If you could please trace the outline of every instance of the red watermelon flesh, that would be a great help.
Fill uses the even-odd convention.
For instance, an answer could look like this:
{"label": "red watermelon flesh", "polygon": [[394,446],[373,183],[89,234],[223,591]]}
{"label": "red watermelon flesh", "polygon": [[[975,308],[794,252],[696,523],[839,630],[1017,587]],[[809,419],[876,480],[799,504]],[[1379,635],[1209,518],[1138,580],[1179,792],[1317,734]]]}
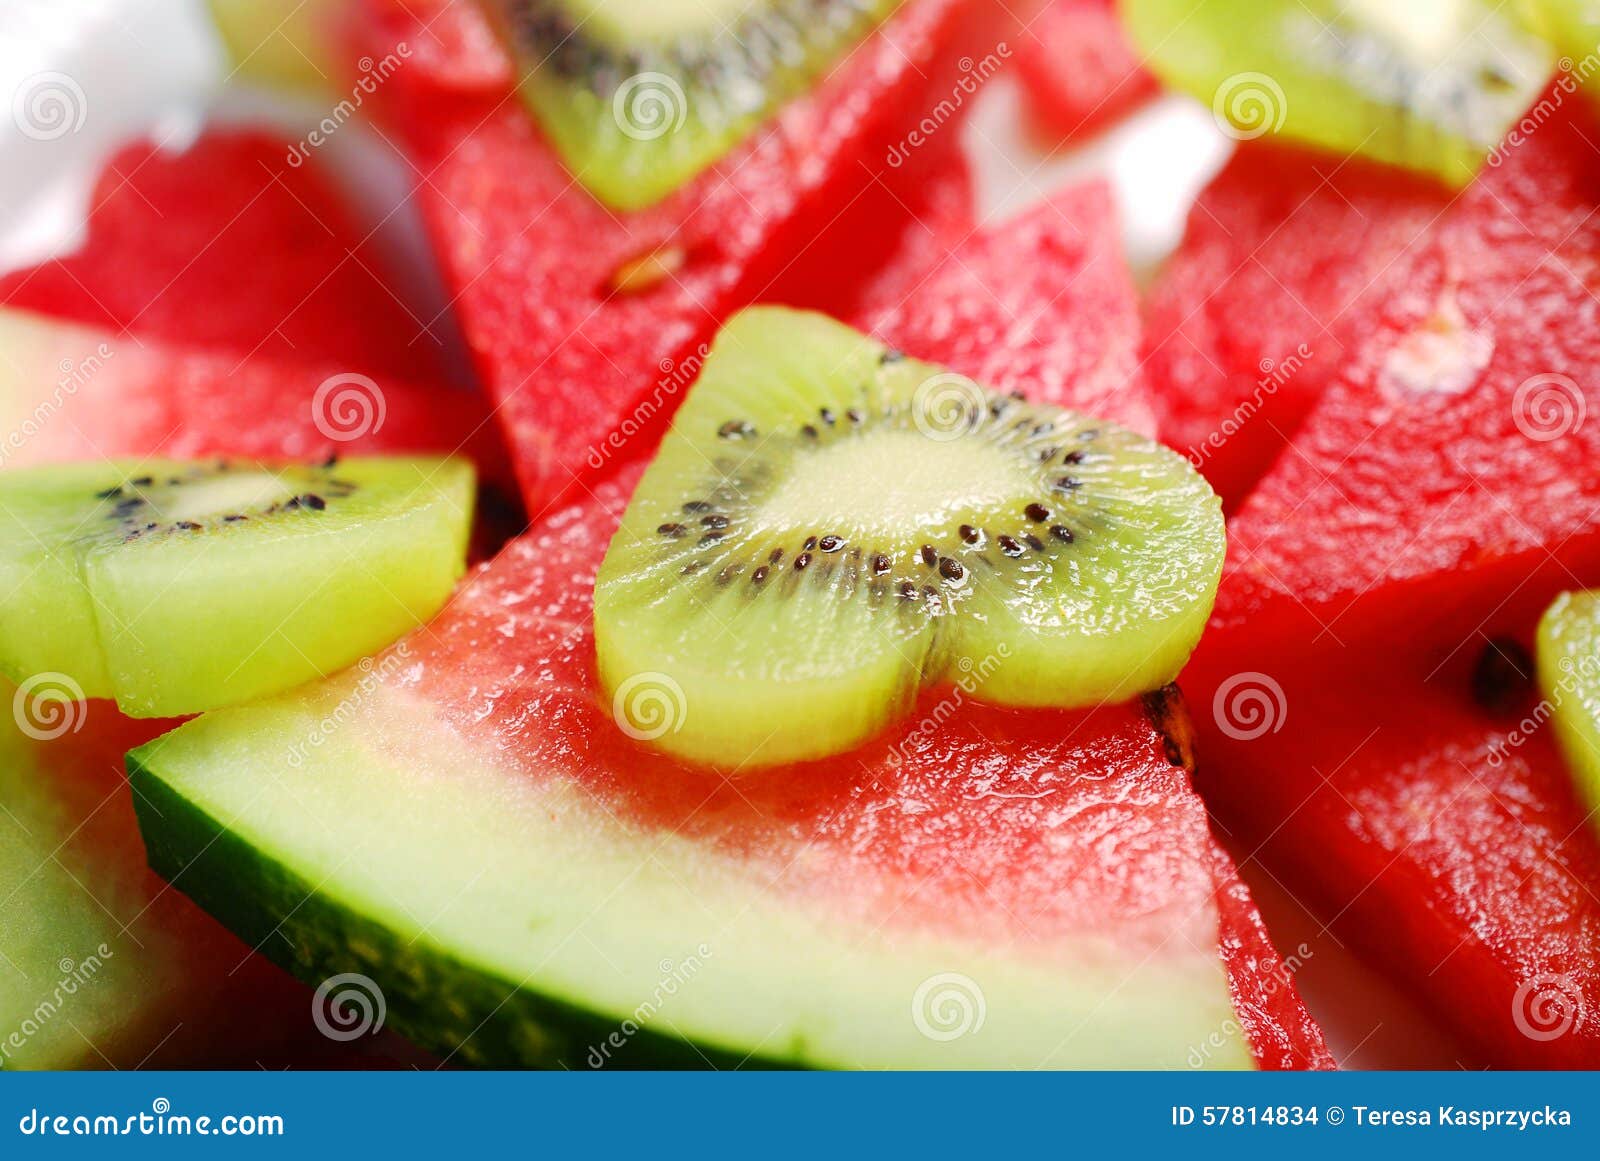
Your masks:
{"label": "red watermelon flesh", "polygon": [[860,318],[864,298],[876,281],[897,270],[908,274],[928,268],[974,230],[977,217],[973,176],[956,131],[933,139],[899,166],[890,168],[788,261],[762,294],[762,302],[820,311],[842,320]]}
{"label": "red watermelon flesh", "polygon": [[947,232],[913,236],[916,243],[866,285],[854,324],[916,357],[950,367],[990,387],[1115,420],[1149,435],[1158,435],[1156,409],[1139,364],[1140,321],[1137,294],[1124,258],[1110,189],[1098,182],[1071,188],[1009,220],[957,235]]}
{"label": "red watermelon flesh", "polygon": [[1201,469],[1231,508],[1237,504],[1278,455],[1317,399],[1345,366],[1352,343],[1361,343],[1378,323],[1402,280],[1405,256],[1446,208],[1449,196],[1442,188],[1396,169],[1259,141],[1243,143],[1193,207],[1184,241],[1148,295],[1145,350],[1147,374],[1162,398],[1164,438]]}
{"label": "red watermelon flesh", "polygon": [[1017,52],[1016,66],[1026,97],[1029,114],[1044,132],[1065,139],[1096,130],[1134,108],[1160,90],[1157,80],[1144,68],[1118,17],[1114,0],[1050,0],[1026,28]]}
{"label": "red watermelon flesh", "polygon": [[684,364],[732,310],[760,296],[787,261],[874,180],[891,148],[947,78],[952,47],[988,9],[982,0],[914,0],[847,57],[813,93],[786,106],[768,126],[716,166],[655,207],[622,216],[605,209],[573,182],[510,89],[511,69],[472,5],[366,0],[357,34],[362,52],[379,59],[401,42],[419,47],[374,98],[418,168],[422,203],[468,339],[513,450],[529,511],[541,512],[578,478],[604,466],[611,436],[665,375]]}
{"label": "red watermelon flesh", "polygon": [[183,344],[272,357],[334,361],[348,370],[433,380],[447,377],[438,341],[394,294],[398,270],[370,233],[357,222],[314,158],[297,166],[290,163],[291,143],[272,133],[252,130],[212,130],[181,152],[138,141],[121,149],[110,159],[95,186],[85,245],[73,254],[0,278],[0,303]]}
{"label": "red watermelon flesh", "polygon": [[[523,990],[561,995],[564,960],[598,946],[604,961],[567,1000],[608,1016],[603,1000],[611,975],[660,957],[648,939],[706,941],[702,955],[725,976],[714,1005],[672,1014],[673,1032],[709,1046],[799,1063],[869,1063],[879,1058],[950,1063],[1036,1041],[1034,1016],[1052,1022],[1079,1003],[1075,958],[1087,948],[1130,995],[1087,996],[1102,1025],[1092,1036],[1046,1034],[1031,1065],[1119,1060],[1118,1036],[1140,1034],[1107,1015],[1166,1003],[1157,1037],[1172,1063],[1216,1063],[1207,1036],[1265,1066],[1328,1066],[1329,1057],[1226,858],[1211,841],[1204,809],[1168,753],[1183,710],[1174,697],[1074,713],[1018,713],[979,705],[948,689],[928,698],[960,698],[955,714],[925,704],[925,720],[833,761],[736,781],[680,764],[625,735],[597,692],[590,606],[592,581],[635,476],[628,475],[509,546],[406,651],[387,688],[367,691],[367,723],[277,785],[293,794],[334,795],[408,772],[385,833],[334,834],[351,815],[336,810],[306,832],[301,807],[247,796],[236,747],[276,747],[340,690],[311,691],[243,713],[203,718],[136,756],[140,783],[161,802],[142,822],[159,867],[225,919],[282,924],[304,972],[328,972],[349,959],[349,940],[320,936],[326,906],[362,912],[328,927],[385,945],[423,902],[408,890],[449,890],[452,918],[526,905],[503,895],[507,857],[534,859],[509,889],[542,897],[545,866],[525,827],[553,827],[550,850],[577,836],[590,853],[579,895],[598,885],[604,898],[553,918],[545,906],[532,943],[523,924],[508,951],[462,920],[451,938],[488,942],[452,949],[457,973],[494,959],[514,988],[440,984],[469,1006],[458,1013],[429,988],[430,973],[382,957],[368,964],[413,1036],[452,1047],[468,1031],[463,1058],[485,1063],[524,1062],[535,1048],[563,1060],[582,1044],[522,1034]],[[913,1035],[900,1058],[877,1037],[853,1044],[854,1012],[898,1042],[908,993],[863,1000],[876,984],[849,965],[905,955],[929,941],[944,949],[940,965],[986,991],[990,1041],[963,1040],[944,1057]],[[1176,1001],[1186,990],[1139,995],[1138,971],[1195,970],[1227,994],[1220,1020]],[[428,873],[378,881],[381,904],[354,883],[414,839],[394,828],[432,830]],[[211,843],[181,819],[233,819],[226,849],[243,843],[269,857],[193,866]],[[814,924],[803,948],[728,936],[729,929],[763,915]],[[502,835],[475,826],[464,850],[447,842],[459,822],[437,812],[471,811],[483,796],[499,817],[522,819]],[[786,964],[782,986],[757,1003],[762,976],[736,957],[770,955]],[[277,891],[286,876],[316,884],[317,898],[302,910]],[[784,1024],[796,994],[831,1015]],[[1042,968],[1051,984],[1041,1010],[1021,983]],[[636,889],[653,898],[647,914],[629,904]],[[771,1018],[775,1028],[763,1042],[753,1028]],[[932,969],[908,967],[908,988]],[[1009,962],[1005,984],[993,957]]]}
{"label": "red watermelon flesh", "polygon": [[344,363],[309,362],[262,355],[243,355],[77,325],[25,311],[0,309],[0,338],[7,356],[0,368],[0,464],[7,467],[110,457],[200,458],[230,456],[278,460],[319,460],[331,454],[390,452],[459,452],[492,469],[500,454],[496,433],[475,394],[415,384],[385,375],[377,379],[348,372]]}
{"label": "red watermelon flesh", "polygon": [[1324,655],[1229,683],[1223,673],[1190,681],[1201,757],[1197,783],[1227,829],[1332,924],[1336,934],[1409,989],[1495,1067],[1596,1068],[1600,1063],[1600,844],[1546,726],[1531,718],[1533,695],[1498,716],[1475,702],[1461,661],[1435,673],[1388,658],[1354,667]]}
{"label": "red watermelon flesh", "polygon": [[1600,309],[1591,289],[1600,245],[1600,160],[1590,145],[1598,134],[1582,101],[1571,103],[1478,180],[1406,262],[1395,292],[1345,357],[1345,372],[1231,523],[1229,560],[1206,648],[1226,657],[1256,657],[1322,640],[1354,646],[1402,637],[1410,648],[1453,647],[1511,599],[1540,605],[1562,587],[1580,587],[1600,581],[1600,422],[1600,351],[1595,345]]}

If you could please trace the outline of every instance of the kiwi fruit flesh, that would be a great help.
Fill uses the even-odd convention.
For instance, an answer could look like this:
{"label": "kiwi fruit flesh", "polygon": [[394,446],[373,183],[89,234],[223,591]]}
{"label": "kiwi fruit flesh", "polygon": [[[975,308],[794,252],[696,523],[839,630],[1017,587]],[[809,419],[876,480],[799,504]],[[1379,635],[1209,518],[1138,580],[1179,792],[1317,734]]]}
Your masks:
{"label": "kiwi fruit flesh", "polygon": [[737,314],[723,329],[653,462],[644,474],[597,576],[595,629],[600,679],[622,729],[697,762],[735,772],[847,751],[907,712],[925,686],[951,680],[965,697],[1012,705],[1077,707],[1126,698],[1171,682],[1198,641],[1213,600],[1226,546],[1220,502],[1186,460],[1144,437],[1079,414],[995,393],[940,367],[907,358],[823,315],[761,306]]}
{"label": "kiwi fruit flesh", "polygon": [[636,210],[659,201],[725,155],[782,104],[802,94],[899,6],[894,0],[488,0],[490,14],[519,65],[521,94],[573,176],[600,200],[615,209]]}
{"label": "kiwi fruit flesh", "polygon": [[291,466],[236,462],[120,461],[59,465],[0,473],[0,672],[20,684],[52,674],[52,688],[113,699],[131,716],[175,716],[199,712],[288,688],[345,667],[396,639],[439,609],[463,571],[474,495],[472,467],[457,459],[370,458]]}
{"label": "kiwi fruit flesh", "polygon": [[1466,184],[1554,73],[1554,53],[1510,5],[1482,0],[1121,0],[1120,13],[1149,67],[1166,82],[1204,101],[1233,136],[1247,138],[1275,135],[1430,173],[1455,186]]}
{"label": "kiwi fruit flesh", "polygon": [[[1565,592],[1546,610],[1537,629],[1536,666],[1544,704],[1536,714],[1548,713],[1574,779],[1575,788],[1585,805],[1600,812],[1600,590]],[[1591,820],[1600,832],[1600,814],[1591,814]]]}

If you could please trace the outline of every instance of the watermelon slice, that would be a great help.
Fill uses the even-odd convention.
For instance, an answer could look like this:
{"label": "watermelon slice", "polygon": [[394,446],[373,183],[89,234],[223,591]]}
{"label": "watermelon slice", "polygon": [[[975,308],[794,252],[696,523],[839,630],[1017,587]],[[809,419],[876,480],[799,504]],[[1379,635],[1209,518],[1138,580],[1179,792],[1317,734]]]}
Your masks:
{"label": "watermelon slice", "polygon": [[0,467],[118,457],[198,458],[232,456],[277,460],[312,460],[364,451],[459,451],[493,466],[502,455],[496,434],[476,395],[384,377],[381,381],[334,364],[232,353],[83,326],[24,311],[0,308]]}
{"label": "watermelon slice", "polygon": [[1160,84],[1144,67],[1116,11],[1115,0],[1051,0],[1028,25],[1016,55],[1016,67],[1032,120],[1046,133],[1064,140],[1086,135],[1121,117],[1155,94]]}
{"label": "watermelon slice", "polygon": [[96,327],[233,352],[334,362],[346,370],[448,382],[448,369],[438,337],[390,289],[405,282],[375,236],[359,225],[316,161],[290,163],[291,143],[270,132],[213,129],[180,153],[141,141],[125,146],[110,159],[95,185],[86,243],[76,253],[0,278],[0,304],[28,309]]}
{"label": "watermelon slice", "polygon": [[954,67],[949,50],[984,9],[976,0],[914,0],[851,53],[813,93],[786,106],[766,129],[667,200],[642,212],[615,215],[576,186],[511,92],[513,72],[475,5],[366,0],[360,50],[377,60],[403,42],[411,54],[372,100],[408,148],[422,178],[419,194],[466,333],[513,449],[529,512],[540,513],[577,480],[605,466],[614,434],[707,341],[725,316],[759,296],[788,260],[873,181],[881,162]]}
{"label": "watermelon slice", "polygon": [[1139,364],[1140,327],[1137,294],[1120,247],[1120,235],[1110,189],[1096,181],[1068,189],[1012,219],[954,236],[945,228],[917,234],[899,258],[864,286],[854,324],[916,357],[952,368],[999,391],[1020,391],[1031,400],[1058,404],[1111,419],[1149,435],[1157,435],[1156,409]]}
{"label": "watermelon slice", "polygon": [[1350,643],[1403,636],[1410,647],[1457,644],[1510,596],[1534,604],[1534,616],[1560,589],[1600,579],[1600,478],[1593,466],[1600,451],[1600,351],[1589,341],[1599,309],[1588,285],[1600,239],[1600,160],[1590,146],[1598,134],[1585,103],[1570,101],[1457,202],[1423,244],[1412,248],[1382,313],[1367,322],[1363,342],[1345,352],[1343,375],[1231,524],[1230,558],[1208,645],[1225,655],[1259,657],[1276,647],[1296,650],[1317,639]]}
{"label": "watermelon slice", "polygon": [[1199,787],[1237,840],[1331,922],[1339,936],[1409,989],[1481,1054],[1481,1062],[1512,1068],[1594,1068],[1600,1065],[1600,844],[1565,766],[1526,686],[1499,714],[1474,701],[1468,672],[1475,655],[1429,676],[1427,666],[1398,662],[1391,655],[1356,667],[1328,656],[1229,679],[1192,683],[1200,751]]}
{"label": "watermelon slice", "polygon": [[1267,469],[1345,363],[1349,347],[1365,339],[1403,285],[1404,257],[1445,209],[1450,194],[1426,179],[1357,158],[1341,159],[1264,141],[1244,142],[1192,209],[1184,241],[1149,294],[1146,312],[1147,375],[1162,395],[1163,437],[1198,466],[1231,509]]}
{"label": "watermelon slice", "polygon": [[[633,482],[631,473],[512,545],[467,585],[447,612],[360,677],[198,720],[129,756],[151,864],[228,924],[305,978],[354,969],[379,981],[396,1027],[466,1063],[589,1066],[638,1061],[906,1066],[1147,1064],[1312,1065],[1327,1055],[1179,770],[1182,707],[1173,697],[1073,714],[925,705],[925,720],[843,759],[740,784],[678,764],[624,733],[596,693],[590,611],[592,579]],[[664,729],[678,710],[666,685],[629,694],[664,711]],[[318,728],[337,705],[342,726]]]}
{"label": "watermelon slice", "polygon": [[[1554,593],[1600,574],[1591,330],[1596,309],[1585,282],[1596,249],[1594,129],[1581,102],[1571,102],[1463,196],[1405,261],[1397,291],[1286,453],[1236,514],[1214,622],[1184,678],[1188,689],[1215,713],[1201,716],[1202,784],[1223,823],[1263,851],[1292,888],[1313,898],[1401,981],[1409,983],[1495,1064],[1596,1065],[1598,856],[1542,712],[1529,705],[1496,719],[1469,701],[1466,675],[1488,636],[1510,631],[1524,638]],[[1552,1037],[1536,1022],[1561,1009],[1550,983],[1592,1014]]]}

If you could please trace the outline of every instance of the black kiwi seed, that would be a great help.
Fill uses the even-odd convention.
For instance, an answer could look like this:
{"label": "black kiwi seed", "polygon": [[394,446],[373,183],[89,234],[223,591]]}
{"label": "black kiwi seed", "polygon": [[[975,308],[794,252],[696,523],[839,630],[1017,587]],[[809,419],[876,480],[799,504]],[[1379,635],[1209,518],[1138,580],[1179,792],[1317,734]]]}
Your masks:
{"label": "black kiwi seed", "polygon": [[958,531],[961,538],[967,545],[975,545],[979,544],[982,538],[982,533],[971,525],[967,524],[962,524]]}
{"label": "black kiwi seed", "polygon": [[697,542],[697,546],[701,548],[709,547],[719,541],[722,538],[723,532],[713,530],[705,533]]}
{"label": "black kiwi seed", "polygon": [[321,496],[309,493],[300,497],[301,503],[310,509],[320,511],[326,509],[326,503]]}
{"label": "black kiwi seed", "polygon": [[658,526],[656,530],[658,534],[672,538],[676,538],[680,537],[684,534],[685,530],[684,526],[679,523],[668,522]]}
{"label": "black kiwi seed", "polygon": [[1068,453],[1062,457],[1063,464],[1081,464],[1085,458],[1085,453],[1080,450],[1075,450]]}
{"label": "black kiwi seed", "polygon": [[149,476],[142,476],[129,481],[133,486],[140,487],[147,487],[153,484],[153,478]]}
{"label": "black kiwi seed", "polygon": [[681,575],[689,576],[699,572],[704,565],[704,561],[692,561],[683,566],[681,571]]}
{"label": "black kiwi seed", "polygon": [[178,521],[175,526],[180,529],[192,531],[201,529],[201,525],[197,523],[189,521]]}
{"label": "black kiwi seed", "polygon": [[901,599],[908,600],[914,598],[917,592],[916,587],[911,581],[903,581],[897,586],[897,591]]}
{"label": "black kiwi seed", "polygon": [[709,529],[718,530],[726,529],[730,523],[728,517],[718,514],[704,516],[700,522],[702,526]]}
{"label": "black kiwi seed", "polygon": [[1024,513],[1028,519],[1036,523],[1041,523],[1049,519],[1050,511],[1042,505],[1036,502],[1030,504],[1024,509]]}
{"label": "black kiwi seed", "polygon": [[768,557],[771,564],[779,564],[785,555],[783,547],[779,547],[772,550]]}
{"label": "black kiwi seed", "polygon": [[961,580],[965,574],[965,568],[957,561],[946,556],[939,561],[939,572],[946,580],[955,581]]}
{"label": "black kiwi seed", "polygon": [[702,500],[693,500],[683,504],[682,509],[685,514],[691,515],[710,511],[713,507],[712,503]]}
{"label": "black kiwi seed", "polygon": [[830,534],[822,537],[818,542],[817,547],[824,552],[833,552],[837,551],[843,547],[845,543],[844,539],[838,536]]}
{"label": "black kiwi seed", "polygon": [[1003,555],[1014,558],[1019,557],[1023,554],[1023,548],[1015,539],[1008,535],[1002,535],[997,539]]}
{"label": "black kiwi seed", "polygon": [[795,559],[794,567],[796,571],[804,570],[809,564],[812,558],[810,552],[802,552]]}
{"label": "black kiwi seed", "polygon": [[769,567],[765,565],[757,567],[752,574],[752,578],[753,583],[760,584],[764,582],[769,574]]}
{"label": "black kiwi seed", "polygon": [[836,421],[836,417],[833,411],[826,407],[819,409],[819,417],[826,426],[833,426]]}
{"label": "black kiwi seed", "polygon": [[865,418],[863,413],[859,408],[852,408],[846,410],[846,418],[853,424],[860,424]]}
{"label": "black kiwi seed", "polygon": [[938,558],[937,554],[931,545],[924,544],[919,551],[919,555],[923,563],[930,567],[935,565]]}
{"label": "black kiwi seed", "polygon": [[880,355],[879,360],[880,365],[888,365],[899,361],[904,358],[904,353],[894,349],[887,349]]}
{"label": "black kiwi seed", "polygon": [[807,537],[802,547],[807,551],[814,549],[817,545],[818,538],[814,535]]}
{"label": "black kiwi seed", "polygon": [[874,574],[880,576],[889,572],[892,566],[892,561],[886,554],[880,553],[875,553],[872,559],[872,570]]}
{"label": "black kiwi seed", "polygon": [[110,499],[121,495],[122,491],[121,486],[115,486],[95,493],[95,498],[100,499]]}
{"label": "black kiwi seed", "polygon": [[801,427],[801,434],[809,439],[815,439],[819,437],[819,431],[812,425],[808,424]]}
{"label": "black kiwi seed", "polygon": [[737,563],[733,563],[723,568],[716,578],[719,585],[726,585],[732,582],[741,571],[743,566]]}
{"label": "black kiwi seed", "polygon": [[238,522],[248,520],[247,516],[240,514],[231,514],[223,517],[225,522]]}
{"label": "black kiwi seed", "polygon": [[1042,463],[1048,462],[1051,459],[1058,453],[1059,449],[1053,446],[1048,446],[1037,451],[1037,458]]}
{"label": "black kiwi seed", "polygon": [[729,420],[719,427],[717,433],[721,439],[744,439],[753,437],[756,433],[756,429],[746,421],[740,420]]}
{"label": "black kiwi seed", "polygon": [[1082,486],[1081,481],[1074,477],[1070,476],[1061,476],[1054,483],[1054,487],[1058,490],[1064,492],[1070,492],[1076,490]]}
{"label": "black kiwi seed", "polygon": [[1050,531],[1055,538],[1065,543],[1071,543],[1074,539],[1074,533],[1064,525],[1056,524],[1051,527]]}
{"label": "black kiwi seed", "polygon": [[1039,538],[1031,533],[1024,534],[1024,540],[1030,548],[1036,551],[1043,551],[1045,546]]}

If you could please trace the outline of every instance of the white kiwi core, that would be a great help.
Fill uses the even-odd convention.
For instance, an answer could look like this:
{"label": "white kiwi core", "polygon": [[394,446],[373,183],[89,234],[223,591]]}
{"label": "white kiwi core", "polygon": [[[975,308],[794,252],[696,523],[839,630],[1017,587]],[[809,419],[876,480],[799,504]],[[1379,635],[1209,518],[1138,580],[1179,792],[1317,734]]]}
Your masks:
{"label": "white kiwi core", "polygon": [[983,439],[964,436],[940,440],[913,431],[879,430],[796,455],[783,480],[760,508],[760,524],[779,533],[812,529],[871,539],[879,543],[910,542],[921,529],[947,529],[973,516],[1017,507],[1038,492],[1038,480],[1031,480],[1016,453]]}

